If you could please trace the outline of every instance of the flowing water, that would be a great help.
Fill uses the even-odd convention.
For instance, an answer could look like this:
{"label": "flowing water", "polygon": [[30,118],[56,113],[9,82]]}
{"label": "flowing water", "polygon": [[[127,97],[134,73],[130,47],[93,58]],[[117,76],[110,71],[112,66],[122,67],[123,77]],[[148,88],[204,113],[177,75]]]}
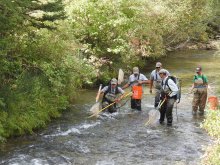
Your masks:
{"label": "flowing water", "polygon": [[[191,113],[191,107],[192,95],[190,94],[185,97],[184,93],[188,93],[192,85],[195,67],[199,65],[203,67],[203,73],[207,76],[209,81],[212,85],[213,90],[216,91],[219,74],[215,74],[220,67],[218,64],[220,60],[219,56],[215,54],[215,51],[207,51],[191,50],[171,53],[167,58],[160,60],[165,68],[173,75],[178,76],[182,82],[182,98],[180,103],[173,110],[173,115],[174,119],[172,127],[157,124],[154,126],[149,124],[145,126],[149,118],[148,112],[153,109],[154,95],[149,93],[149,85],[144,86],[145,92],[142,101],[142,113],[130,109],[130,101],[128,96],[121,101],[122,104],[128,101],[125,105],[121,107],[117,113],[112,114],[102,113],[98,118],[86,118],[92,114],[89,110],[95,102],[95,99],[98,89],[88,90],[83,91],[77,101],[72,106],[72,108],[65,112],[61,118],[54,120],[45,129],[38,132],[32,136],[24,136],[18,137],[8,140],[5,149],[0,151],[0,164],[8,165],[54,165],[52,164],[68,165],[72,164],[77,165],[150,165],[194,165],[198,163],[203,153],[202,146],[213,143],[205,130],[200,128],[200,124],[206,118],[199,116],[193,117]],[[151,66],[141,72],[149,78],[151,71],[155,68],[155,63]],[[208,97],[213,96],[208,92]],[[127,88],[126,93],[131,92]]]}

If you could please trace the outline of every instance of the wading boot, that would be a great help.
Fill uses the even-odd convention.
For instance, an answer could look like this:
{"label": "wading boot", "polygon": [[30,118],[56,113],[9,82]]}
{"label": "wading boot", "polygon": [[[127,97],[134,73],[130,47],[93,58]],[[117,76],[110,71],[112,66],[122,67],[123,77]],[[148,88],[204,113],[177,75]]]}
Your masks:
{"label": "wading boot", "polygon": [[197,112],[196,111],[192,111],[192,115],[195,116],[197,115]]}
{"label": "wading boot", "polygon": [[160,125],[161,124],[164,124],[164,121],[163,120],[159,120]]}
{"label": "wading boot", "polygon": [[171,116],[167,118],[167,126],[172,126],[172,120],[173,120]]}
{"label": "wading boot", "polygon": [[199,116],[203,116],[204,114],[204,110],[202,111],[203,110],[199,110]]}

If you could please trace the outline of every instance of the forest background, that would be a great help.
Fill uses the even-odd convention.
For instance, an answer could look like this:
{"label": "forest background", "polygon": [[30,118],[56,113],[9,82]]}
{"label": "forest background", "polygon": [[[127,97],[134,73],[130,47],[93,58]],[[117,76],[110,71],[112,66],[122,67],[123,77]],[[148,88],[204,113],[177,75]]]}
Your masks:
{"label": "forest background", "polygon": [[[46,122],[61,115],[61,111],[66,109],[74,100],[78,89],[89,87],[102,83],[117,75],[119,67],[125,71],[129,71],[133,66],[143,67],[162,57],[167,55],[167,51],[180,49],[189,42],[197,43],[198,46],[208,42],[218,35],[220,27],[220,0],[115,0],[6,0],[0,0],[0,90],[0,141],[3,142],[9,137],[25,134],[33,134],[35,130],[46,126]],[[214,135],[218,140],[219,133]],[[211,160],[210,152],[207,160]],[[219,153],[219,146],[217,150]]]}

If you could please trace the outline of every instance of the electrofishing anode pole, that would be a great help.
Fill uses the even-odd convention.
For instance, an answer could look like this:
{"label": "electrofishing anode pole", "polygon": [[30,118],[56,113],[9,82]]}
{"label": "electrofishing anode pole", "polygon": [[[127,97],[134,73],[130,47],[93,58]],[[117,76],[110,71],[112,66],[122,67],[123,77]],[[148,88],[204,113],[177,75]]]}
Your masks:
{"label": "electrofishing anode pole", "polygon": [[[119,101],[117,101],[116,99],[116,101],[110,104],[104,108],[99,111],[98,113],[99,113],[109,107]],[[133,91],[124,96],[124,98],[128,96],[133,93]],[[94,116],[96,114],[94,114],[92,115],[86,118],[90,118]]]}

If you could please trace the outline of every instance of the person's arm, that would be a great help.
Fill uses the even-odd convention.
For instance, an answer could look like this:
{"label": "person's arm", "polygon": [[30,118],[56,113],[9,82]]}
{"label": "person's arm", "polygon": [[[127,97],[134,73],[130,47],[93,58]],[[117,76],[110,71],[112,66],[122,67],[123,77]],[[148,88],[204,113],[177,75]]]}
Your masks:
{"label": "person's arm", "polygon": [[208,81],[206,84],[209,90],[212,94],[214,93],[211,88],[211,87],[208,83]]}
{"label": "person's arm", "polygon": [[100,96],[103,92],[104,91],[100,90],[97,95],[96,98],[96,102],[98,102]]}
{"label": "person's arm", "polygon": [[127,84],[123,86],[122,89],[125,89],[129,87],[130,85],[131,84]]}
{"label": "person's arm", "polygon": [[145,84],[150,84],[150,80],[146,80],[144,81],[140,81],[139,80],[138,85]]}
{"label": "person's arm", "polygon": [[195,86],[194,87],[194,82],[191,88],[189,93],[192,93]]}
{"label": "person's arm", "polygon": [[[152,90],[154,78],[154,71],[152,71],[150,77],[150,87],[149,92],[152,93]],[[156,73],[156,70],[155,71]]]}
{"label": "person's arm", "polygon": [[146,75],[145,77],[142,73],[140,76],[142,77],[139,79],[143,81],[139,81],[138,84],[138,85],[145,84],[150,84],[150,82],[146,77]]}
{"label": "person's arm", "polygon": [[121,101],[124,97],[126,93],[125,91],[118,100],[119,101]]}
{"label": "person's arm", "polygon": [[194,76],[193,80],[193,84],[191,88],[189,93],[192,93],[195,86],[195,84],[194,84],[196,76]]}
{"label": "person's arm", "polygon": [[149,90],[151,94],[152,92],[153,80],[150,80],[150,90]]}
{"label": "person's arm", "polygon": [[125,95],[126,94],[124,90],[121,89],[123,88],[118,87],[119,94],[120,92],[122,94],[121,97],[117,99],[117,102],[122,100]]}

